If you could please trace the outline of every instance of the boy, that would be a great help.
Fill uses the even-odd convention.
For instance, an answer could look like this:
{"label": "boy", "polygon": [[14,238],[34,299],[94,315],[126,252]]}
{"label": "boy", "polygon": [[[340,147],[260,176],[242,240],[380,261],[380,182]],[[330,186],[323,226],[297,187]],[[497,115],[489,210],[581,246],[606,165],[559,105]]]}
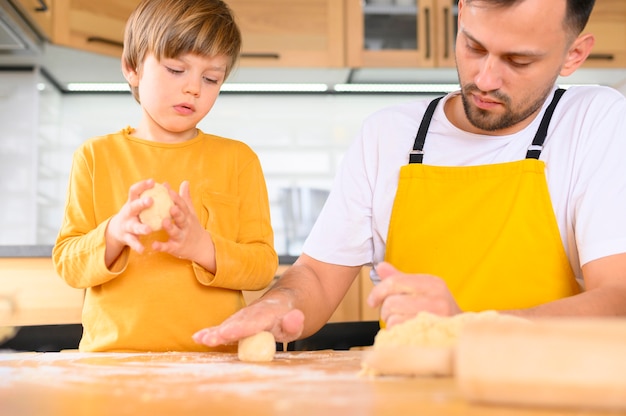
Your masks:
{"label": "boy", "polygon": [[[212,108],[223,83],[236,63],[241,43],[240,32],[227,5],[222,0],[143,0],[127,21],[121,69],[143,111],[138,126],[86,141],[74,154],[64,221],[53,250],[53,259],[57,272],[71,287],[86,288],[82,319],[84,330],[79,349],[83,351],[233,351],[234,346],[210,348],[196,344],[190,336],[200,328],[218,324],[245,305],[241,290],[258,290],[270,284],[277,267],[266,187],[258,158],[248,146],[240,142],[203,133],[195,126]],[[174,204],[158,232],[139,221],[139,214],[154,203],[152,198],[139,196],[156,183],[165,183]],[[179,193],[174,192],[170,187],[179,187]]]}

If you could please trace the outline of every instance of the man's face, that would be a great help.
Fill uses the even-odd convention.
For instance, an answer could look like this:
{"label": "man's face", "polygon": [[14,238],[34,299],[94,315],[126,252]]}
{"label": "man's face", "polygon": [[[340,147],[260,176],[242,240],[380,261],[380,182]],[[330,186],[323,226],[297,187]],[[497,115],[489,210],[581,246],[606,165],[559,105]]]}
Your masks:
{"label": "man's face", "polygon": [[468,4],[460,0],[459,31],[456,46],[457,69],[462,90],[463,107],[467,120],[461,126],[476,133],[508,134],[519,130],[527,125],[539,110],[550,92],[558,76],[566,56],[570,38],[563,25],[566,4],[566,0],[526,0],[512,7],[495,7],[482,0],[475,0]]}

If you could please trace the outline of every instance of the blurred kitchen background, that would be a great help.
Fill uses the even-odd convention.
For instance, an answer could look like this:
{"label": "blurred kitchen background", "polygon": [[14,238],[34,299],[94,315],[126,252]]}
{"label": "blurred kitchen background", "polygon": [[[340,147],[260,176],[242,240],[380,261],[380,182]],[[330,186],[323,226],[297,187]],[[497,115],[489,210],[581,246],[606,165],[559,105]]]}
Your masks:
{"label": "blurred kitchen background", "polygon": [[[251,146],[259,156],[267,179],[277,252],[296,256],[327,195],[342,157],[366,116],[387,105],[438,95],[457,87],[452,52],[455,27],[456,0],[227,0],[236,13],[244,34],[244,53],[240,66],[231,77],[212,111],[198,127],[207,132],[240,140]],[[0,246],[53,245],[62,218],[72,153],[84,140],[135,125],[139,117],[139,106],[127,91],[96,91],[99,87],[84,83],[105,82],[109,89],[125,88],[119,65],[120,41],[125,19],[137,1],[97,2],[90,0],[0,0]],[[626,93],[626,3],[622,0],[598,0],[591,27],[602,38],[586,67],[562,82],[566,84],[591,83],[610,85]]]}

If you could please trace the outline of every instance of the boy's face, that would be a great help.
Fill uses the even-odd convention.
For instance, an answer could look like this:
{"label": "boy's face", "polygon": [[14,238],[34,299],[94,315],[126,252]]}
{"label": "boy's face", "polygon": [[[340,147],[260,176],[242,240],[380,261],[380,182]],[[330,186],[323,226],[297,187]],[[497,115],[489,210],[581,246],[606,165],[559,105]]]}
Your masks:
{"label": "boy's face", "polygon": [[187,140],[195,137],[197,124],[202,120],[211,109],[217,98],[224,80],[228,61],[225,56],[207,57],[191,54],[183,55],[174,59],[166,57],[159,62],[154,55],[148,54],[137,73],[132,74],[129,81],[133,86],[133,80],[138,88],[143,114],[142,126],[147,127],[148,132],[142,132],[145,139],[154,140],[159,138],[150,136],[157,132],[170,140]]}
{"label": "boy's face", "polygon": [[495,7],[482,1],[460,4],[459,33],[456,46],[457,67],[462,90],[463,111],[465,120],[461,122],[464,129],[480,133],[506,134],[519,130],[530,122],[549,94],[567,57],[569,38],[563,26],[566,0],[527,0],[510,7]]}

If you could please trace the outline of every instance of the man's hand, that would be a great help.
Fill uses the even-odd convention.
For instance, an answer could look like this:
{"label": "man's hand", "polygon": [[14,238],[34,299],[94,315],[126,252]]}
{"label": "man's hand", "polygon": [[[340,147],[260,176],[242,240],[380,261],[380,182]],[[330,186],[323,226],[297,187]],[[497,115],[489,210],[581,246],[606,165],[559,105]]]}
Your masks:
{"label": "man's hand", "polygon": [[282,302],[277,299],[262,299],[242,309],[227,319],[219,326],[203,329],[193,335],[194,342],[212,347],[220,345],[234,343],[243,338],[265,331],[271,331],[277,341],[285,343],[295,340],[302,334],[304,323],[304,314],[300,310],[291,308],[287,302]]}
{"label": "man's hand", "polygon": [[400,272],[388,263],[384,262],[377,265],[375,269],[381,279],[380,283],[373,288],[367,300],[369,306],[375,308],[380,307],[382,320],[389,327],[415,317],[421,310],[444,316],[451,316],[462,312],[442,278],[425,274],[407,274]]}

